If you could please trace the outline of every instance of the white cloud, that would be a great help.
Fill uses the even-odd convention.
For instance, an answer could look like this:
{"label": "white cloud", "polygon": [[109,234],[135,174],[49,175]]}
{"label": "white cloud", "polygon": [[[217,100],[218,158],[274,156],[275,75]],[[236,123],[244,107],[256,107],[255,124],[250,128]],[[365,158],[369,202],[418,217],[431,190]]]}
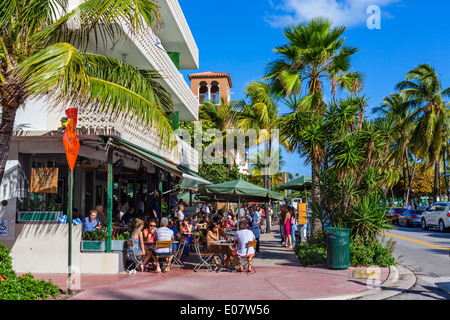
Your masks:
{"label": "white cloud", "polygon": [[275,10],[284,12],[283,14],[277,15],[272,15],[267,18],[267,22],[273,27],[283,27],[289,24],[310,20],[312,18],[320,16],[330,19],[336,25],[346,25],[348,28],[365,24],[370,15],[367,12],[367,8],[372,5],[377,5],[381,7],[383,17],[389,16],[383,10],[383,6],[387,6],[401,0],[279,0],[278,5],[273,1],[269,0],[269,2]]}

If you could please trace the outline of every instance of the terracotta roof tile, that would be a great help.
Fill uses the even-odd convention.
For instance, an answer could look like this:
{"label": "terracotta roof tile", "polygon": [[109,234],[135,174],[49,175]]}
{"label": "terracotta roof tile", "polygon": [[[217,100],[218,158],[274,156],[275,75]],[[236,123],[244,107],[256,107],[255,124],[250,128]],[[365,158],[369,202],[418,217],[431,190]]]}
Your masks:
{"label": "terracotta roof tile", "polygon": [[189,79],[196,78],[213,78],[224,77],[228,78],[229,84],[230,84],[230,88],[232,88],[232,83],[231,78],[229,73],[214,72],[208,71],[206,72],[205,72],[190,74],[188,76]]}

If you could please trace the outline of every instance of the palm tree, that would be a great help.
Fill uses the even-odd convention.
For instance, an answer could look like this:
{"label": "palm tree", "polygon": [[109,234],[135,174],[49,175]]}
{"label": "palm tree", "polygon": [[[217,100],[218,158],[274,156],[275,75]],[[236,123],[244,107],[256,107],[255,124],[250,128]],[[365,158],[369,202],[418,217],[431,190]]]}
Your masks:
{"label": "palm tree", "polygon": [[160,136],[160,141],[166,146],[174,146],[176,142],[167,113],[173,111],[173,104],[169,95],[156,81],[160,77],[156,72],[147,70],[138,70],[127,64],[111,58],[87,52],[87,48],[90,38],[97,43],[113,37],[118,28],[115,22],[119,21],[130,26],[132,31],[138,33],[146,26],[158,27],[162,21],[158,6],[152,0],[88,0],[68,12],[68,1],[54,0],[0,0],[0,105],[3,112],[0,127],[0,183],[2,179],[9,149],[17,109],[25,104],[29,99],[45,98],[51,107],[71,106],[110,114],[114,116],[133,116],[137,124],[156,129]]}
{"label": "palm tree", "polygon": [[[305,89],[304,98],[300,99],[303,104],[308,106],[308,110],[296,110],[296,112],[310,111],[305,115],[309,116],[311,124],[316,124],[315,130],[320,129],[317,125],[321,119],[314,119],[323,115],[326,109],[326,105],[323,101],[323,79],[328,79],[333,84],[337,76],[349,72],[351,56],[356,53],[357,49],[344,44],[345,40],[342,36],[346,28],[344,26],[333,28],[331,21],[321,18],[316,18],[304,23],[288,26],[283,32],[288,41],[285,45],[278,46],[273,50],[282,57],[267,65],[265,80],[269,80],[273,90],[280,96],[301,95],[303,81],[308,81]],[[312,192],[312,199],[320,202],[319,185],[319,175],[325,150],[317,150],[316,148],[324,145],[314,143],[311,147],[308,160],[312,163],[311,175],[313,183]],[[292,135],[289,140],[295,145],[301,145],[300,141],[295,141],[295,133],[291,131]],[[321,229],[317,220],[313,226],[313,232]],[[297,126],[291,122],[289,128],[296,131]]]}
{"label": "palm tree", "polygon": [[[405,184],[404,193],[404,202],[408,204],[410,194],[412,190],[412,182],[414,178],[416,165],[415,156],[410,147],[411,143],[411,135],[417,123],[419,109],[411,110],[408,106],[408,102],[403,93],[394,93],[384,98],[380,107],[374,108],[373,113],[377,113],[381,114],[386,118],[391,118],[394,122],[393,132],[395,137],[391,148],[391,152],[388,158],[389,163],[394,163],[398,166],[402,166]],[[413,158],[413,168],[412,173],[410,166],[410,158]],[[408,176],[408,186],[406,189],[406,179]]]}
{"label": "palm tree", "polygon": [[440,175],[440,157],[442,154],[442,142],[444,129],[449,119],[446,111],[446,105],[443,98],[450,96],[450,88],[443,90],[442,85],[437,72],[433,67],[428,64],[422,64],[407,73],[406,80],[397,84],[396,89],[400,91],[404,94],[409,106],[416,109],[420,116],[416,127],[412,134],[411,139],[412,143],[411,147],[419,158],[427,160],[430,165],[434,165],[435,169],[435,177],[433,195],[434,202],[437,198],[438,183]]}
{"label": "palm tree", "polygon": [[220,104],[216,104],[210,100],[205,100],[199,108],[199,120],[201,120],[203,124],[211,124],[215,128],[219,130],[222,134],[226,134],[226,130],[234,126],[236,122],[236,118],[235,107],[238,102],[233,100],[229,102],[224,98],[220,98]]}
{"label": "palm tree", "polygon": [[[236,126],[244,131],[249,130],[254,130],[259,133],[256,143],[264,146],[263,161],[265,168],[261,173],[264,177],[264,187],[270,190],[270,176],[277,173],[272,170],[279,170],[277,165],[275,169],[270,162],[274,157],[278,157],[277,151],[272,150],[272,141],[277,137],[273,136],[274,130],[278,130],[279,109],[274,96],[268,83],[263,81],[253,81],[246,87],[245,94],[246,98],[250,100],[248,104],[243,100],[236,106],[237,118]],[[266,232],[271,232],[268,220],[268,216],[266,216],[267,220],[266,227]]]}

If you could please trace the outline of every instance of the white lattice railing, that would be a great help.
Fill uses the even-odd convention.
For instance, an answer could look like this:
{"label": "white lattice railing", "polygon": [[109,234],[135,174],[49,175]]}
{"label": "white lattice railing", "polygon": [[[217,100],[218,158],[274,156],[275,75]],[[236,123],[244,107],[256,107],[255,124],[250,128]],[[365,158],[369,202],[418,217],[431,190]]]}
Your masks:
{"label": "white lattice railing", "polygon": [[125,122],[121,119],[114,118],[105,114],[100,114],[89,111],[80,111],[78,115],[77,129],[85,134],[114,134],[126,140],[127,141],[159,155],[170,160],[176,164],[181,164],[195,171],[198,171],[198,156],[197,151],[181,139],[177,137],[178,145],[178,152],[172,151],[160,147],[160,140],[156,130],[145,130],[141,127],[136,126],[134,122]]}

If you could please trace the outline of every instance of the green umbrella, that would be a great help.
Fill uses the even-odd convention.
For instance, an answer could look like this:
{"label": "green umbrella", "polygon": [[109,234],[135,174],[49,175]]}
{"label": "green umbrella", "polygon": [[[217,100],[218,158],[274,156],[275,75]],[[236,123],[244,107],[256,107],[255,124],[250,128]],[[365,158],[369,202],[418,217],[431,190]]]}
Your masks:
{"label": "green umbrella", "polygon": [[277,187],[276,189],[281,191],[286,189],[293,190],[298,190],[302,191],[306,188],[310,188],[312,184],[312,180],[311,177],[304,175],[300,177],[290,181],[282,185]]}
{"label": "green umbrella", "polygon": [[224,183],[200,186],[198,192],[200,196],[204,196],[217,201],[224,201],[239,202],[243,201],[252,202],[263,202],[273,200],[283,200],[283,196],[279,193],[264,188],[253,184],[241,179]]}

